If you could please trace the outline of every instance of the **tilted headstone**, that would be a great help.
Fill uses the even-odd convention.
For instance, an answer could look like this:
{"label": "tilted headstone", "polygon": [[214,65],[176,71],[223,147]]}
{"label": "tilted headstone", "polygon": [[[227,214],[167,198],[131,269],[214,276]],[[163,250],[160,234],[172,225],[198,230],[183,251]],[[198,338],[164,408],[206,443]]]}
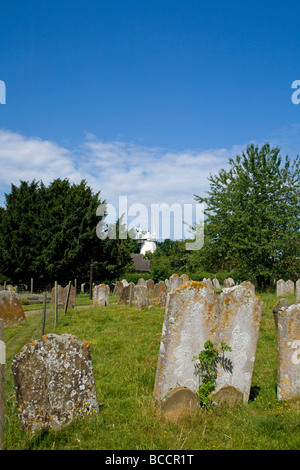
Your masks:
{"label": "tilted headstone", "polygon": [[170,392],[178,387],[184,387],[190,391],[196,393],[199,386],[199,380],[192,357],[198,355],[204,348],[204,344],[209,339],[219,345],[223,341],[232,348],[232,352],[226,352],[226,368],[218,367],[215,393],[220,401],[223,393],[228,396],[229,387],[234,388],[232,396],[239,396],[244,402],[248,402],[262,308],[262,302],[255,294],[253,284],[246,282],[232,288],[224,289],[220,296],[202,282],[189,281],[173,292],[168,294],[153,396],[154,403],[166,407]]}
{"label": "tilted headstone", "polygon": [[21,427],[31,432],[38,430],[50,428],[57,429],[71,422],[76,416],[85,417],[99,411],[96,394],[90,348],[88,343],[80,341],[75,337],[67,334],[61,335],[49,334],[44,336],[39,340],[33,340],[22,348],[21,352],[12,359],[12,368],[16,393],[19,418]]}
{"label": "tilted headstone", "polygon": [[98,284],[100,285],[94,287],[93,292],[93,306],[105,306],[109,305],[109,301],[110,289],[108,285],[104,284]]}
{"label": "tilted headstone", "polygon": [[296,282],[296,304],[300,303],[300,280],[299,278]]}
{"label": "tilted headstone", "polygon": [[3,321],[5,326],[11,325],[27,320],[22,306],[17,294],[13,290],[9,291],[8,290],[0,291],[0,317]]}
{"label": "tilted headstone", "polygon": [[281,299],[273,309],[273,316],[275,324],[276,330],[278,329],[278,313],[280,309],[283,309],[288,307],[291,305],[289,301],[287,299],[283,298],[284,299]]}
{"label": "tilted headstone", "polygon": [[134,287],[136,286],[132,282],[127,285],[125,285],[120,295],[120,297],[118,303],[119,304],[127,305],[131,306],[134,298]]}
{"label": "tilted headstone", "polygon": [[278,315],[278,371],[277,394],[278,400],[287,400],[296,397],[300,397],[300,304],[296,305],[292,305],[286,308],[279,310]]}
{"label": "tilted headstone", "polygon": [[113,295],[114,296],[119,296],[121,293],[124,287],[123,283],[121,281],[117,281],[114,288]]}
{"label": "tilted headstone", "polygon": [[137,309],[141,309],[142,307],[149,306],[149,295],[148,290],[146,284],[137,284],[134,288],[134,298],[135,306]]}

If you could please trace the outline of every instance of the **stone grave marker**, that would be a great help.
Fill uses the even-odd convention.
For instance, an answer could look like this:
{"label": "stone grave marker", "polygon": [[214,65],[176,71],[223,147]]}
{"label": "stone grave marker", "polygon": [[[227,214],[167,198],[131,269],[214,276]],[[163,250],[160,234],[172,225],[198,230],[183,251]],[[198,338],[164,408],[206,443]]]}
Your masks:
{"label": "stone grave marker", "polygon": [[211,279],[209,278],[204,278],[202,281],[207,287],[212,288],[213,288],[213,284]]}
{"label": "stone grave marker", "polygon": [[76,417],[86,417],[99,410],[96,394],[90,348],[87,342],[79,341],[76,337],[66,334],[60,336],[55,334],[44,335],[40,340],[34,340],[24,346],[19,354],[12,359],[12,368],[16,393],[20,426],[30,432],[50,428],[57,429],[69,423]]}
{"label": "stone grave marker", "polygon": [[173,292],[174,290],[178,288],[182,285],[182,281],[179,276],[175,273],[169,279],[169,283],[168,288],[169,292]]}
{"label": "stone grave marker", "polygon": [[93,292],[93,306],[105,306],[109,305],[109,301],[110,289],[108,285],[104,284],[98,284],[100,285],[94,287]]}
{"label": "stone grave marker", "polygon": [[[57,291],[58,305],[59,308],[63,308],[64,306],[64,288],[60,285],[58,283],[57,287]],[[53,287],[51,291],[51,308],[54,309],[55,307],[55,287]]]}
{"label": "stone grave marker", "polygon": [[296,304],[300,303],[300,280],[299,278],[296,282]]}
{"label": "stone grave marker", "polygon": [[166,285],[164,281],[160,281],[154,285],[153,298],[154,301],[158,301],[159,297],[161,292],[165,292],[166,294],[167,288],[166,290]]}
{"label": "stone grave marker", "polygon": [[278,400],[287,400],[296,397],[300,397],[300,304],[288,306],[289,307],[278,310],[278,371],[277,394]]}
{"label": "stone grave marker", "polygon": [[223,286],[224,284],[224,288],[229,288],[234,286],[235,285],[235,281],[231,278],[226,278],[224,281]]}
{"label": "stone grave marker", "polygon": [[159,308],[165,308],[166,305],[167,293],[162,291],[162,293],[161,291],[159,295],[158,304]]}
{"label": "stone grave marker", "polygon": [[127,285],[125,285],[120,295],[120,297],[118,303],[119,304],[127,305],[131,306],[134,298],[134,287],[135,287],[134,283],[131,282]]}
{"label": "stone grave marker", "polygon": [[293,296],[295,287],[293,281],[289,280],[285,282],[285,281],[281,279],[277,281],[277,296],[282,297],[292,294]]}
{"label": "stone grave marker", "polygon": [[278,329],[278,313],[280,309],[288,307],[291,305],[290,303],[287,299],[283,298],[284,299],[280,299],[280,300],[277,304],[273,309],[273,316],[275,324],[276,330]]}
{"label": "stone grave marker", "polygon": [[117,281],[114,288],[113,295],[114,296],[120,296],[120,295],[122,291],[124,286],[122,282],[121,281]]}
{"label": "stone grave marker", "polygon": [[154,286],[155,284],[153,279],[149,279],[149,281],[148,279],[146,283],[147,285],[148,291],[149,293],[154,291]]}
{"label": "stone grave marker", "polygon": [[134,288],[134,298],[135,306],[137,309],[141,309],[142,307],[149,306],[149,295],[148,290],[146,284],[139,283],[141,284],[137,284]]}
{"label": "stone grave marker", "polygon": [[[196,394],[199,386],[199,378],[192,358],[204,349],[204,343],[209,339],[219,345],[223,341],[232,348],[232,352],[226,352],[226,361],[227,367],[218,366],[218,372],[215,393],[218,394],[216,400],[223,401],[230,396],[230,400],[241,399],[246,403],[249,397],[257,341],[262,309],[262,303],[255,293],[253,285],[247,281],[233,288],[224,289],[219,296],[202,282],[190,281],[173,292],[168,294],[153,396],[154,403],[164,409],[167,405],[168,398],[170,391],[175,390],[179,387],[185,387]],[[228,393],[231,386],[233,393]]]}
{"label": "stone grave marker", "polygon": [[23,308],[16,292],[12,290],[8,291],[9,290],[0,291],[0,318],[3,320],[4,326],[8,326],[24,321],[26,321],[26,317]]}

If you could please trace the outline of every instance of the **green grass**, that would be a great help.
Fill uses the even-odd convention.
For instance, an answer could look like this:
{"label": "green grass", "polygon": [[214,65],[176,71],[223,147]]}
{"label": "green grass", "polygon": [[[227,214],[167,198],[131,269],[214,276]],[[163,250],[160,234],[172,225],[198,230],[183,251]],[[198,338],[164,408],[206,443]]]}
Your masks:
{"label": "green grass", "polygon": [[[164,312],[155,306],[153,310],[143,309],[139,311],[133,308],[115,304],[117,298],[111,298],[110,306],[99,308],[79,308],[70,310],[65,314],[60,310],[58,324],[54,331],[54,315],[52,310],[47,311],[46,333],[54,332],[58,334],[68,333],[90,342],[98,401],[100,405],[100,414],[83,419],[79,418],[59,431],[40,432],[31,436],[20,430],[10,368],[10,360],[28,341],[41,335],[41,312],[36,312],[27,317],[27,323],[14,327],[5,328],[5,340],[7,345],[6,400],[5,449],[24,450],[58,449],[151,450],[185,450],[208,449],[251,450],[300,449],[300,400],[278,403],[276,394],[277,372],[277,341],[272,309],[278,300],[273,293],[261,293],[260,297],[264,303],[263,312],[252,381],[252,395],[248,404],[238,404],[231,408],[223,404],[212,410],[200,410],[171,421],[153,409],[151,404]],[[81,306],[91,303],[86,295],[76,299]]]}

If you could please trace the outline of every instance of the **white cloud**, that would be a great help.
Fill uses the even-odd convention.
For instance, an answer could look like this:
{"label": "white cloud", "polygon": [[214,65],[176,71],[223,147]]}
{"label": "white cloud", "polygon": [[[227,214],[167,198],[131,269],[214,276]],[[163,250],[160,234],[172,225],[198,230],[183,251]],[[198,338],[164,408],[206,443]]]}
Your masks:
{"label": "white cloud", "polygon": [[229,158],[242,150],[242,147],[234,147],[230,149],[188,150],[178,152],[159,148],[150,148],[133,143],[120,141],[104,142],[91,134],[87,134],[81,146],[74,151],[51,142],[34,137],[27,138],[15,132],[0,129],[0,163],[1,167],[0,180],[0,203],[4,204],[4,192],[10,192],[11,183],[19,185],[19,180],[31,181],[34,179],[48,184],[56,178],[67,178],[71,181],[77,183],[85,179],[95,192],[101,191],[101,198],[114,205],[118,213],[119,196],[127,196],[128,204],[145,204],[150,211],[151,204],[191,204],[195,204],[194,194],[202,194],[209,188],[208,177],[226,166]]}

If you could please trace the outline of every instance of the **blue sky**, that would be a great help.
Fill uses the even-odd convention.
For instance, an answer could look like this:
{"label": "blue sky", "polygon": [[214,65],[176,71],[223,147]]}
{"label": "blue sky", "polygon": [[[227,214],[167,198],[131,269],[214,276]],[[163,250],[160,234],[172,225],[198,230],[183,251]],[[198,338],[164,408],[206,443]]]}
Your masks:
{"label": "blue sky", "polygon": [[109,202],[115,204],[120,195],[126,195],[132,203],[193,203],[193,193],[200,194],[207,189],[207,176],[226,166],[228,158],[243,150],[251,142],[263,143],[267,141],[279,146],[292,157],[300,151],[300,106],[291,103],[292,82],[300,78],[299,2],[241,1],[151,0],[45,1],[13,1],[1,3],[0,50],[0,79],[6,83],[6,105],[0,105],[0,205],[11,183],[17,184],[19,180],[43,179],[46,183],[57,177],[67,177],[76,182],[84,179]]}

